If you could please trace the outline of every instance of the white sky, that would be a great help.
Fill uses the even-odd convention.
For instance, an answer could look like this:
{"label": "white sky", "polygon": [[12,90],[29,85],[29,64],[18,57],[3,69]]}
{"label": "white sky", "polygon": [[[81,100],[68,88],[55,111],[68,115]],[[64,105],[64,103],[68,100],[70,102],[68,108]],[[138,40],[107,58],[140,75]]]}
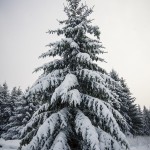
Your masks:
{"label": "white sky", "polygon": [[[87,0],[87,4],[91,6],[95,5],[92,17],[95,19],[94,24],[99,26],[101,31],[101,40],[109,53],[103,56],[108,63],[99,65],[108,71],[109,71],[113,68],[126,80],[129,87],[134,96],[137,98],[136,103],[142,105],[150,106],[150,34],[150,0]],[[44,46],[52,41],[57,40],[57,36],[51,36],[45,33],[49,29],[54,29],[59,27],[57,19],[61,20],[65,15],[63,11],[63,4],[64,0],[0,0],[0,85],[6,80],[10,88],[20,85],[23,90],[29,85],[31,86],[41,73],[32,74],[32,71],[37,67],[49,61],[49,58],[42,60],[38,59],[38,56],[42,53],[48,50],[48,47]]]}

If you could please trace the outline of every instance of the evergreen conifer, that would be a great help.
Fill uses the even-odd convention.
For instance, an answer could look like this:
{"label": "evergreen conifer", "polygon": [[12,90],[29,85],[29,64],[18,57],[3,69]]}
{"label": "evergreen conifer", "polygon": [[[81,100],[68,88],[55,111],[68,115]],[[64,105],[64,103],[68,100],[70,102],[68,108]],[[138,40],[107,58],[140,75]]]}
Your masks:
{"label": "evergreen conifer", "polygon": [[12,107],[11,103],[10,96],[8,89],[7,83],[6,82],[1,86],[0,84],[0,137],[1,135],[1,134],[5,132],[4,126],[6,125],[9,119],[9,118],[12,114]]}
{"label": "evergreen conifer", "polygon": [[110,75],[114,80],[120,84],[120,86],[113,87],[113,89],[119,97],[120,106],[121,106],[119,110],[118,111],[123,115],[126,120],[128,124],[129,132],[131,132],[126,134],[133,134],[134,136],[137,135],[141,135],[142,133],[142,129],[143,125],[142,120],[142,116],[141,111],[140,113],[138,106],[133,102],[135,102],[135,98],[132,95],[132,94],[125,81],[123,78],[119,78],[119,77],[116,71],[114,70],[113,69],[110,73]]}
{"label": "evergreen conifer", "polygon": [[14,87],[11,92],[11,101],[13,102],[12,105],[12,113],[7,122],[3,127],[5,131],[5,132],[0,136],[6,140],[17,139],[21,138],[20,137],[21,131],[22,129],[31,118],[37,107],[38,107],[37,102],[30,101],[32,100],[30,99],[25,99],[22,90],[20,88],[16,89],[18,88]]}
{"label": "evergreen conifer", "polygon": [[150,136],[150,110],[148,110],[144,105],[143,112],[143,134],[149,136]]}
{"label": "evergreen conifer", "polygon": [[[114,108],[119,108],[120,106],[117,96],[110,88],[114,84],[116,84],[112,78],[107,75],[106,71],[97,65],[94,61],[99,61],[103,62],[104,60],[97,55],[104,54],[100,40],[100,32],[98,27],[91,25],[92,21],[87,17],[94,11],[88,8],[86,4],[81,4],[79,0],[67,0],[68,4],[64,10],[67,15],[68,19],[58,22],[64,27],[53,31],[49,30],[48,33],[55,33],[59,36],[62,35],[62,39],[60,41],[49,44],[50,50],[47,52],[42,54],[40,57],[60,56],[62,58],[50,62],[36,69],[36,71],[43,70],[44,72],[26,94],[26,98],[30,98],[44,102],[41,107],[36,111],[29,122],[23,129],[21,134],[22,138],[20,149],[25,150],[68,150],[125,150],[130,149],[123,133],[127,128],[126,122],[120,113]],[[88,36],[89,34],[94,35],[94,37]]]}

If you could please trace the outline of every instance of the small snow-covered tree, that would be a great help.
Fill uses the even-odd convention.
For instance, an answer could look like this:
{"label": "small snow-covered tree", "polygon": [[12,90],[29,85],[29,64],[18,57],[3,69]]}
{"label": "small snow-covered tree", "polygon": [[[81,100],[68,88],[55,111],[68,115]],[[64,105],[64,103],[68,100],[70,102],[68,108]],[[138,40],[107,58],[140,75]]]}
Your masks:
{"label": "small snow-covered tree", "polygon": [[[64,27],[53,31],[49,30],[48,33],[55,33],[59,36],[62,35],[62,40],[49,44],[50,50],[40,56],[41,58],[49,56],[60,56],[60,59],[55,60],[43,65],[35,70],[43,70],[44,72],[26,94],[26,98],[29,97],[43,102],[42,106],[36,111],[29,122],[23,129],[21,134],[22,138],[20,149],[25,150],[77,150],[125,150],[130,149],[123,133],[127,128],[127,124],[123,117],[117,110],[120,106],[117,95],[112,91],[110,87],[117,83],[112,78],[106,74],[105,70],[98,66],[94,61],[99,61],[103,62],[104,60],[97,55],[104,54],[100,40],[100,32],[98,27],[91,24],[93,20],[87,19],[93,10],[88,8],[86,4],[81,4],[79,0],[67,0],[68,4],[64,10],[67,15],[68,19],[58,22]],[[87,36],[90,34],[95,36]]]}

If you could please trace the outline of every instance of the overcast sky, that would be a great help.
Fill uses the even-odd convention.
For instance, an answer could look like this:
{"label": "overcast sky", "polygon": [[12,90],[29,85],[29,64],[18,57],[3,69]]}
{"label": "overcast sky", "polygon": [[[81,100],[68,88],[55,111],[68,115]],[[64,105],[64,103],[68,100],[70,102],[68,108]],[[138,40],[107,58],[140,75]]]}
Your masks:
{"label": "overcast sky", "polygon": [[[125,79],[133,95],[137,98],[136,103],[142,105],[150,106],[150,0],[86,0],[87,4],[91,6],[95,5],[92,17],[95,19],[94,24],[99,26],[101,31],[101,40],[108,53],[103,56],[108,63],[104,64],[98,64],[108,71],[109,71],[113,68],[120,74],[118,75]],[[0,0],[0,85],[5,81],[7,81],[9,87],[20,86],[24,90],[27,86],[31,86],[41,73],[33,74],[32,75],[33,69],[49,61],[49,58],[45,59],[38,59],[38,56],[42,53],[48,50],[48,48],[44,46],[52,41],[57,40],[57,36],[51,36],[45,33],[49,29],[54,29],[59,27],[58,23],[56,19],[60,20],[65,17],[63,10],[63,4],[66,0]]]}

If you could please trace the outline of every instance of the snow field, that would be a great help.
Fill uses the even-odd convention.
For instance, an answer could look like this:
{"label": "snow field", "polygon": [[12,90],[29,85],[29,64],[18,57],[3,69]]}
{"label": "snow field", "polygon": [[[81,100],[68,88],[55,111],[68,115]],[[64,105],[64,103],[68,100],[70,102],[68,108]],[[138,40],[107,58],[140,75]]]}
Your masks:
{"label": "snow field", "polygon": [[[127,139],[131,147],[131,150],[150,150],[150,137],[146,137],[146,136],[144,137],[139,136],[135,137],[128,137]],[[20,140],[9,140],[5,141],[5,140],[1,138],[0,141],[0,150],[17,150],[17,149],[19,145]]]}
{"label": "snow field", "polygon": [[143,136],[139,136],[135,137],[128,137],[127,139],[130,145],[131,149],[132,150],[150,150],[150,135],[149,137],[147,136],[141,137]]}
{"label": "snow field", "polygon": [[5,141],[4,139],[0,138],[0,150],[17,150],[17,149],[19,146],[20,140],[9,140]]}

